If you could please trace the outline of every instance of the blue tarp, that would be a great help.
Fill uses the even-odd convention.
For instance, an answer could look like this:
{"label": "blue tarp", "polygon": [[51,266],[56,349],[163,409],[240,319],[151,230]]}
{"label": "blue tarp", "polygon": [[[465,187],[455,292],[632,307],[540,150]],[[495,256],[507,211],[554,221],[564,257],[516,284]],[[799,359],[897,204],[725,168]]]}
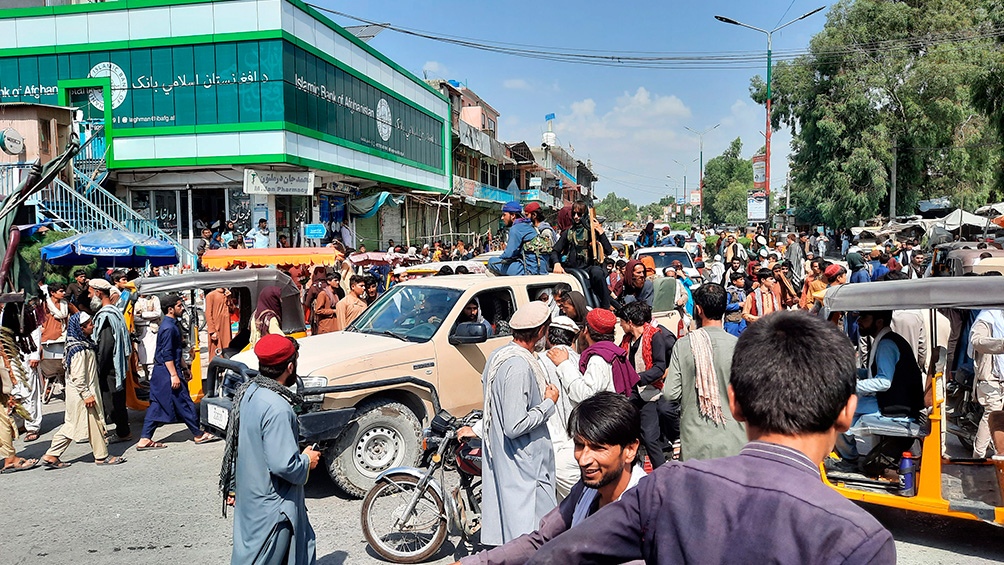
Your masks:
{"label": "blue tarp", "polygon": [[42,260],[55,265],[86,265],[97,259],[99,266],[126,267],[142,267],[148,263],[152,266],[164,266],[178,263],[178,255],[173,245],[162,240],[126,231],[112,230],[100,230],[70,237],[46,246],[40,250]]}

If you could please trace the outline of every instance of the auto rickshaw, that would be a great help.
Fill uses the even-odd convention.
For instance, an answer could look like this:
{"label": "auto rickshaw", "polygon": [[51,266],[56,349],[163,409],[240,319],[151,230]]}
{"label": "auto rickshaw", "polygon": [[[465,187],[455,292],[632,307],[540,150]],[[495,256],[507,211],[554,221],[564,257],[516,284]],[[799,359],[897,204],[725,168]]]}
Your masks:
{"label": "auto rickshaw", "polygon": [[[963,452],[961,446],[949,444],[946,429],[946,348],[939,345],[926,371],[926,389],[928,393],[928,414],[919,421],[879,422],[865,427],[878,440],[885,438],[913,439],[913,452],[918,454],[914,489],[904,488],[898,482],[824,471],[823,480],[851,500],[944,516],[978,520],[1004,526],[1004,461],[972,458],[972,454]],[[937,309],[983,310],[1004,308],[1004,277],[945,277],[840,285],[827,289],[823,301],[825,315],[835,312],[898,310],[926,310],[930,319],[930,334],[937,335]]]}
{"label": "auto rickshaw", "polygon": [[279,286],[281,290],[281,328],[285,334],[298,339],[306,336],[305,319],[299,290],[288,275],[275,269],[257,268],[225,271],[195,272],[174,276],[143,278],[136,281],[140,293],[149,294],[188,293],[190,313],[188,317],[192,322],[182,331],[187,331],[186,339],[193,349],[191,356],[191,373],[201,377],[190,379],[189,390],[194,401],[199,402],[204,395],[198,324],[193,322],[201,315],[195,305],[197,291],[208,292],[220,287],[231,289],[239,309],[239,332],[234,335],[228,348],[222,351],[222,357],[228,358],[248,347],[253,313],[256,307],[259,293],[267,286]]}

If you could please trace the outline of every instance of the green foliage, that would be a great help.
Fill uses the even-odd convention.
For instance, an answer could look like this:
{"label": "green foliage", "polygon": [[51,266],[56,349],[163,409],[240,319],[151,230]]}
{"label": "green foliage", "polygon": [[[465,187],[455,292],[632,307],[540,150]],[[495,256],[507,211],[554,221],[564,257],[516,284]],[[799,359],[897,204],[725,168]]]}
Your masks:
{"label": "green foliage", "polygon": [[[970,83],[986,72],[990,63],[1001,58],[988,32],[986,0],[916,0],[905,3],[880,0],[841,0],[830,9],[826,26],[810,43],[810,54],[774,67],[772,125],[792,128],[792,201],[800,221],[823,222],[833,225],[849,225],[888,211],[891,166],[895,155],[897,166],[897,213],[911,213],[919,199],[949,194],[955,202],[987,202],[1000,152],[987,144],[992,134],[986,116],[973,103]],[[766,102],[766,85],[759,76],[751,80],[751,97],[760,104]]]}
{"label": "green foliage", "polygon": [[737,137],[723,154],[709,160],[705,165],[703,198],[705,204],[704,217],[705,223],[717,224],[728,223],[744,225],[746,221],[747,190],[753,189],[753,173],[751,161],[742,157],[742,140]]}
{"label": "green foliage", "polygon": [[[59,282],[67,283],[72,281],[72,271],[81,267],[75,266],[55,266],[41,260],[40,251],[42,247],[66,238],[76,235],[77,232],[48,230],[44,232],[37,233],[33,236],[21,242],[18,251],[21,256],[28,264],[35,278],[44,277],[46,283]],[[89,273],[93,266],[83,266]]]}
{"label": "green foliage", "polygon": [[658,203],[650,203],[639,208],[638,211],[641,217],[641,222],[645,223],[650,216],[653,222],[659,223],[664,221],[664,207]]}
{"label": "green foliage", "polygon": [[613,191],[596,204],[596,211],[597,215],[604,216],[610,221],[635,221],[637,214],[637,207],[628,200],[629,199],[618,197]]}

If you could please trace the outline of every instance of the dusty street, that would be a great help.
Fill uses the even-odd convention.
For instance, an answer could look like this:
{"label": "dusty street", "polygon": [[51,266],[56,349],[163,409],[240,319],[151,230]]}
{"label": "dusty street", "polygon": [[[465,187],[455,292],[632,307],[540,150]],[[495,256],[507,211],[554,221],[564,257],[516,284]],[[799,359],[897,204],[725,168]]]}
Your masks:
{"label": "dusty street", "polygon": [[[196,446],[182,424],[162,427],[155,439],[168,443],[169,449],[140,453],[131,445],[111,445],[111,453],[125,455],[128,463],[104,469],[94,466],[86,444],[74,444],[63,457],[74,465],[64,470],[35,470],[0,476],[6,511],[0,514],[0,530],[6,533],[2,553],[6,564],[67,564],[94,563],[113,564],[224,563],[229,561],[232,521],[220,516],[221,502],[216,487],[223,442]],[[867,507],[895,534],[900,563],[951,564],[995,563],[1004,560],[1004,536],[999,528],[980,523],[937,518],[873,507]],[[309,480],[307,493],[310,518],[317,533],[318,562],[326,565],[381,563],[367,547],[359,526],[360,501],[339,498],[325,471],[319,467]],[[55,401],[47,407],[42,439],[29,444],[15,442],[21,456],[40,457],[48,447],[53,431],[61,421],[63,402]],[[449,541],[435,563],[449,563],[460,554]],[[141,423],[141,414],[133,412],[136,434]]]}

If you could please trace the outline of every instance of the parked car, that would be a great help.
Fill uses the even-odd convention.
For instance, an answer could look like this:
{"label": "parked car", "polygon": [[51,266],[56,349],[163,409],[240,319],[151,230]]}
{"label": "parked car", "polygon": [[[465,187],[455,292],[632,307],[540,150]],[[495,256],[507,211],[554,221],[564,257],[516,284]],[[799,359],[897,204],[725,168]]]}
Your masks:
{"label": "parked car", "polygon": [[[421,429],[442,409],[458,415],[483,407],[481,373],[491,352],[512,340],[508,321],[517,308],[562,282],[581,292],[580,279],[572,275],[551,275],[498,277],[467,275],[420,278],[395,285],[359,316],[345,331],[300,338],[298,370],[309,405],[299,417],[301,441],[321,445],[329,475],[341,490],[360,498],[372,487],[378,475],[389,468],[416,465],[421,455]],[[225,433],[231,405],[226,391],[232,391],[236,371],[223,360],[209,376],[208,391],[224,390],[224,395],[203,399],[202,424],[216,433]],[[488,324],[458,321],[463,310],[474,299],[480,303],[480,314]],[[250,369],[257,369],[257,359],[250,350],[232,357]],[[217,380],[225,381],[223,386],[214,386]]]}

